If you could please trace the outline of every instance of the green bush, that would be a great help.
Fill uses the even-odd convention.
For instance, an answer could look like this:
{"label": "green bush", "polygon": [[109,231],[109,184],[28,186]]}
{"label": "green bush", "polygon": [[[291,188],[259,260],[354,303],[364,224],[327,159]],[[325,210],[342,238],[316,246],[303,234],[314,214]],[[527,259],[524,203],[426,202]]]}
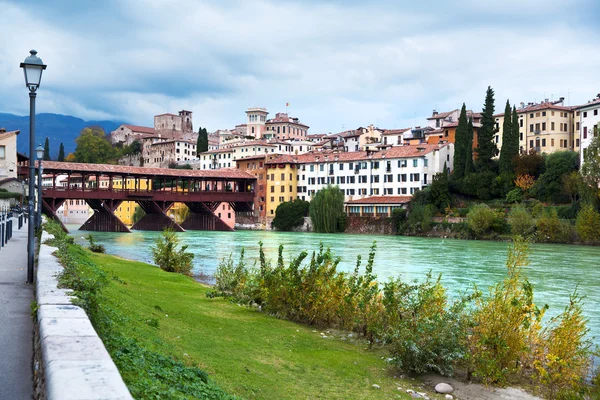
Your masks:
{"label": "green bush", "polygon": [[578,214],[577,213],[576,225],[575,225],[577,233],[582,240],[587,243],[593,243],[600,242],[600,213],[597,212],[592,205],[586,203],[582,208]]}
{"label": "green bush", "polygon": [[561,243],[567,243],[571,241],[572,233],[572,228],[570,224],[559,219],[556,209],[552,207],[548,207],[541,216],[537,219],[536,224],[537,231],[536,232],[536,240],[540,242]]}
{"label": "green bush", "polygon": [[532,234],[535,228],[535,221],[529,213],[524,207],[520,206],[514,206],[510,211],[508,215],[508,222],[510,226],[512,234],[521,236],[526,237]]}
{"label": "green bush", "polygon": [[186,275],[191,275],[192,263],[195,254],[186,251],[188,246],[186,245],[179,247],[179,240],[175,232],[171,228],[166,228],[160,237],[156,239],[154,247],[152,247],[153,260],[160,268],[168,272],[174,272]]}
{"label": "green bush", "polygon": [[0,191],[0,199],[9,199],[20,200],[22,196],[22,194],[13,192],[9,192],[5,190],[4,191]]}
{"label": "green bush", "polygon": [[506,198],[506,202],[509,203],[517,203],[522,201],[523,199],[523,194],[521,189],[519,188],[514,188],[507,193]]}
{"label": "green bush", "polygon": [[275,217],[273,220],[273,225],[277,230],[284,231],[290,231],[295,227],[303,224],[304,218],[308,215],[309,209],[309,202],[299,199],[292,200],[294,201],[280,203],[276,210]]}
{"label": "green bush", "polygon": [[395,233],[397,234],[401,234],[403,233],[405,228],[405,224],[407,220],[407,210],[402,208],[396,208],[392,210],[392,214],[393,228]]}
{"label": "green bush", "polygon": [[490,208],[485,204],[475,204],[471,209],[467,216],[467,223],[469,227],[473,232],[476,236],[480,236],[485,233],[492,228],[497,221],[498,217],[495,211]]}
{"label": "green bush", "polygon": [[580,208],[580,203],[578,202],[574,202],[569,205],[561,205],[555,206],[559,219],[573,219],[577,218],[577,215]]}
{"label": "green bush", "polygon": [[407,230],[411,232],[418,233],[426,233],[430,231],[432,226],[432,222],[435,211],[434,206],[430,205],[425,206],[420,204],[415,205],[411,204],[411,208],[408,213],[408,217],[406,225]]}
{"label": "green bush", "polygon": [[88,235],[89,247],[90,251],[97,253],[105,253],[105,247],[102,245],[96,244],[92,235]]}

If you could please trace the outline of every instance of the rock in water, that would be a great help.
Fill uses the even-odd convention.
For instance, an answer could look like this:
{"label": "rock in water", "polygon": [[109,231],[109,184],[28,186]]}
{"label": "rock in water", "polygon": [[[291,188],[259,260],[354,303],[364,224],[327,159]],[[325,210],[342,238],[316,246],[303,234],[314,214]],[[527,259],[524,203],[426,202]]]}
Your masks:
{"label": "rock in water", "polygon": [[435,391],[438,393],[445,394],[449,394],[453,392],[453,390],[452,386],[446,383],[440,383],[435,386]]}
{"label": "rock in water", "polygon": [[452,400],[453,400],[453,396],[449,394],[446,394],[445,397],[445,399]]}

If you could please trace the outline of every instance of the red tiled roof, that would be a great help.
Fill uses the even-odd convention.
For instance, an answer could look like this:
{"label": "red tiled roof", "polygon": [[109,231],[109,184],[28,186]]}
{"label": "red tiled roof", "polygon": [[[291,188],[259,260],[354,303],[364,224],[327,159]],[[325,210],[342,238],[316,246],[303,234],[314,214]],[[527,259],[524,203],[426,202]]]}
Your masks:
{"label": "red tiled roof", "polygon": [[600,104],[600,96],[597,98],[592,100],[587,102],[587,103],[577,106],[573,106],[572,108],[577,110],[590,106],[592,106]]}
{"label": "red tiled roof", "polygon": [[[459,123],[458,121],[454,121],[450,122],[444,122],[442,125],[443,128],[454,127],[458,127]],[[472,126],[478,128],[482,126],[480,125],[482,124],[474,122]],[[435,133],[433,132],[427,132],[427,134],[431,133]]]}
{"label": "red tiled roof", "polygon": [[292,155],[283,154],[279,154],[277,155],[271,156],[266,162],[266,164],[281,164],[283,163],[288,164],[293,163],[293,164],[297,163],[297,157]]}
{"label": "red tiled roof", "polygon": [[154,168],[101,164],[92,164],[65,162],[45,161],[43,164],[45,172],[50,173],[54,172],[57,173],[81,173],[92,174],[96,173],[101,174],[120,174],[124,176],[160,176],[210,178],[227,178],[256,179],[251,175],[234,169],[230,170],[226,169],[212,170],[190,170],[176,169]]}
{"label": "red tiled roof", "polygon": [[0,131],[0,139],[5,139],[12,136],[19,135],[20,131],[21,130],[17,130],[13,131],[9,131],[5,132]]}
{"label": "red tiled roof", "polygon": [[337,157],[337,161],[352,161],[376,159],[387,159],[402,158],[421,157],[433,151],[447,146],[447,144],[419,144],[421,145],[399,146],[394,146],[384,150],[373,152],[360,151],[356,152],[338,152],[331,150],[326,151],[305,153],[297,156],[298,163],[313,163],[318,161],[335,161]]}
{"label": "red tiled roof", "polygon": [[141,126],[132,125],[126,124],[124,124],[122,125],[130,129],[134,132],[149,134],[155,134],[155,132],[154,128]]}
{"label": "red tiled roof", "polygon": [[[517,108],[517,114],[527,113],[529,112],[550,109],[550,110],[567,111],[571,111],[577,107],[565,106],[560,106],[552,103],[551,101],[547,103],[543,103],[526,106],[523,108]],[[494,117],[499,117],[504,116],[504,112],[499,114],[495,114]]]}
{"label": "red tiled roof", "polygon": [[458,109],[456,109],[451,111],[438,113],[437,115],[427,118],[427,120],[433,120],[447,117],[453,113],[458,111]]}
{"label": "red tiled roof", "polygon": [[373,196],[360,199],[355,199],[347,201],[346,204],[405,204],[410,202],[412,198],[411,196]]}

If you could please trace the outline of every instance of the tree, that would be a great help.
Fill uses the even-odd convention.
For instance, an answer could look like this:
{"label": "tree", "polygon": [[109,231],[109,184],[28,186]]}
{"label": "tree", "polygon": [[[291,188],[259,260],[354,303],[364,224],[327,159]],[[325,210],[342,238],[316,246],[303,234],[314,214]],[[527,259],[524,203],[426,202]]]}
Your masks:
{"label": "tree", "polygon": [[431,203],[439,210],[442,210],[450,205],[451,201],[449,189],[448,184],[448,172],[446,163],[445,162],[443,171],[434,175],[430,188]]}
{"label": "tree", "polygon": [[515,159],[519,156],[520,152],[520,128],[518,116],[517,111],[515,106],[513,106],[512,117],[512,146],[511,150],[512,156],[511,160],[513,169],[514,174],[515,163]]}
{"label": "tree", "polygon": [[545,161],[544,157],[540,154],[531,149],[529,153],[520,155],[515,159],[515,176],[523,175],[527,174],[537,178],[544,172],[545,165]]}
{"label": "tree", "polygon": [[70,153],[65,157],[65,161],[68,162],[75,162],[75,157],[74,153]]}
{"label": "tree", "polygon": [[576,224],[576,230],[581,239],[586,243],[595,242],[600,242],[600,215],[591,204],[585,204],[577,215]]}
{"label": "tree", "polygon": [[600,184],[600,136],[595,129],[594,135],[588,147],[582,150],[583,152],[583,164],[581,170],[582,174],[591,186],[598,188]]}
{"label": "tree", "polygon": [[46,137],[44,147],[44,152],[43,161],[51,161],[52,159],[50,155],[49,139],[50,138]]}
{"label": "tree", "polygon": [[476,150],[478,163],[483,170],[491,170],[493,165],[492,158],[498,154],[498,150],[493,140],[495,132],[494,107],[494,92],[491,87],[488,86],[484,106],[482,110],[481,128],[478,131],[478,146]]}
{"label": "tree", "polygon": [[118,155],[118,151],[112,145],[101,127],[86,127],[81,132],[78,138],[76,139],[77,147],[74,154],[75,162],[84,163],[94,163],[105,164],[114,163]]}
{"label": "tree", "polygon": [[465,104],[463,102],[456,130],[455,138],[454,159],[454,174],[456,179],[461,179],[465,174],[465,169],[466,151],[468,136],[468,124]]}
{"label": "tree", "polygon": [[472,117],[468,120],[467,132],[467,136],[465,142],[465,176],[473,172],[473,146],[474,132],[473,121]]}
{"label": "tree", "polygon": [[288,231],[297,226],[301,225],[304,221],[304,217],[308,215],[309,209],[309,202],[299,199],[292,200],[294,201],[280,203],[277,208],[273,222],[274,227],[278,230],[284,231]]}
{"label": "tree", "polygon": [[568,174],[573,171],[577,170],[579,159],[578,153],[571,151],[560,151],[547,155],[545,165],[545,172],[541,175],[532,189],[532,193],[538,200],[545,201],[551,201],[557,203],[565,203],[569,201],[568,196],[563,189],[562,181],[563,175]]}
{"label": "tree", "polygon": [[312,221],[313,227],[316,232],[327,233],[334,233],[340,230],[340,223],[344,215],[344,195],[338,186],[327,185],[329,186],[318,191],[310,203],[309,212]]}
{"label": "tree", "polygon": [[198,134],[197,145],[197,150],[196,148],[197,155],[200,153],[208,151],[208,133],[206,129],[207,128],[199,128]]}
{"label": "tree", "polygon": [[168,272],[175,272],[190,276],[192,267],[192,261],[194,257],[194,253],[186,252],[188,246],[184,245],[179,248],[179,240],[175,232],[169,228],[165,228],[161,236],[156,239],[155,244],[152,248],[153,260],[160,268]]}
{"label": "tree", "polygon": [[66,161],[65,160],[65,155],[64,146],[62,142],[60,144],[58,157],[57,161],[62,162]]}
{"label": "tree", "polygon": [[511,115],[511,109],[509,101],[507,99],[504,115],[502,139],[502,148],[500,155],[499,165],[501,174],[504,173],[510,174],[514,173],[513,158],[518,154],[513,154],[514,144],[513,146],[514,137],[512,120]]}

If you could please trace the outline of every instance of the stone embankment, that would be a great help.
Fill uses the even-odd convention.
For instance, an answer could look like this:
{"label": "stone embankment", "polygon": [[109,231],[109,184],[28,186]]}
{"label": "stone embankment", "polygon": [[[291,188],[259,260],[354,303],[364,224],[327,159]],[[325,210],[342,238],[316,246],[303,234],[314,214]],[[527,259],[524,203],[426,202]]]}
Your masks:
{"label": "stone embankment", "polygon": [[68,289],[59,289],[57,277],[63,268],[53,253],[58,249],[42,243],[54,237],[43,231],[40,249],[36,281],[37,320],[36,335],[36,398],[52,400],[101,399],[107,400],[120,399],[133,399],[108,352],[97,334],[84,310],[72,304],[72,298]]}

